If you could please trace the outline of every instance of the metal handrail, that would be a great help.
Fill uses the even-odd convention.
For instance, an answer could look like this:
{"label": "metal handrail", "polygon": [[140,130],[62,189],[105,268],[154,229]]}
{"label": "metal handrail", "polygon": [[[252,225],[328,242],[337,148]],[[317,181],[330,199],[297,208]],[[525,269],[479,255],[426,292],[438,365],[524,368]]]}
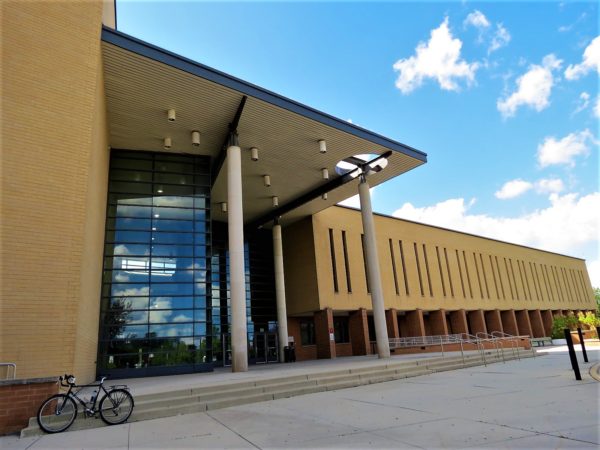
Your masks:
{"label": "metal handrail", "polygon": [[520,354],[518,350],[518,337],[513,335],[508,334],[501,331],[496,331],[492,332],[492,336],[494,336],[498,338],[506,340],[511,343],[512,348],[513,356],[516,356],[520,361]]}
{"label": "metal handrail", "polygon": [[496,353],[497,357],[502,359],[503,363],[505,363],[503,348],[501,352],[502,345],[501,347],[499,344],[499,339],[490,334],[486,332],[480,332],[476,333],[477,338],[481,338],[481,337],[490,341],[493,343],[496,349]]}
{"label": "metal handrail", "polygon": [[[8,368],[6,372],[6,378],[4,379],[15,379],[16,377],[16,363],[0,363],[0,367],[6,367]],[[12,368],[12,378],[9,377],[10,372],[11,372],[10,368]]]}

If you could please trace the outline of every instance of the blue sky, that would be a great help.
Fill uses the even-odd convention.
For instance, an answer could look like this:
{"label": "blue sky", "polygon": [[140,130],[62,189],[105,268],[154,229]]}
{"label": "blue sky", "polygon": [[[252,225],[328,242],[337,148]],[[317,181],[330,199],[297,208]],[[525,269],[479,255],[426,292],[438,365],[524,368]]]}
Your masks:
{"label": "blue sky", "polygon": [[600,50],[597,2],[380,2],[150,2],[117,0],[117,17],[119,30],[261,86],[429,153],[427,164],[374,189],[373,202],[375,211],[586,258],[594,286],[600,286],[599,225],[600,207],[598,145]]}

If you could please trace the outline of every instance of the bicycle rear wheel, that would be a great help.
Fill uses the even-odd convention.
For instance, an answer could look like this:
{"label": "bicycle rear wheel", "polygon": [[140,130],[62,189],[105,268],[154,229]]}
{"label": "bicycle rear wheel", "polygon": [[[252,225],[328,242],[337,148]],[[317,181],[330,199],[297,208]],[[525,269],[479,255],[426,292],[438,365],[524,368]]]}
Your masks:
{"label": "bicycle rear wheel", "polygon": [[77,407],[75,401],[65,394],[56,394],[45,401],[40,407],[37,414],[37,420],[39,425],[42,430],[48,433],[54,433],[61,432],[69,428],[74,421],[77,415]]}
{"label": "bicycle rear wheel", "polygon": [[127,390],[123,389],[114,389],[110,391],[102,399],[99,406],[101,419],[107,424],[112,425],[123,423],[129,418],[133,410],[134,404],[133,398]]}

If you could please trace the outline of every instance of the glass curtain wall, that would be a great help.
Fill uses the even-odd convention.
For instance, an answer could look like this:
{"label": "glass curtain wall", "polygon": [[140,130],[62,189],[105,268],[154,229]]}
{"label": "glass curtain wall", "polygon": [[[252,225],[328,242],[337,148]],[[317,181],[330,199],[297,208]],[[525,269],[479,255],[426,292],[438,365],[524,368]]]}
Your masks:
{"label": "glass curtain wall", "polygon": [[107,215],[99,345],[98,372],[113,373],[119,376],[138,376],[212,370],[212,325],[210,293],[207,287],[210,276],[210,174],[210,158],[204,157],[142,152],[112,151],[111,158]]}

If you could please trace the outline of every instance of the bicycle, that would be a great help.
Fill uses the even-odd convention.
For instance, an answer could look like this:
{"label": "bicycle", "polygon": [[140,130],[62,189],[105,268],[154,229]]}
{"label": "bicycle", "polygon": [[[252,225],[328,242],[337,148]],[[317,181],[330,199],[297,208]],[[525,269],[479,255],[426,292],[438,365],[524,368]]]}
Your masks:
{"label": "bicycle", "polygon": [[[66,375],[59,377],[60,386],[68,389],[66,393],[55,394],[43,402],[38,411],[37,420],[40,428],[47,433],[56,433],[64,431],[71,426],[79,413],[76,401],[83,406],[83,414],[85,418],[94,417],[98,414],[105,423],[109,425],[121,424],[129,418],[133,410],[134,400],[126,385],[120,385],[110,386],[107,390],[104,386],[105,377],[101,377],[99,384],[75,385],[76,378],[72,375]],[[78,395],[83,389],[92,387],[97,388],[87,402]],[[101,392],[105,392],[103,398],[98,402]]]}

